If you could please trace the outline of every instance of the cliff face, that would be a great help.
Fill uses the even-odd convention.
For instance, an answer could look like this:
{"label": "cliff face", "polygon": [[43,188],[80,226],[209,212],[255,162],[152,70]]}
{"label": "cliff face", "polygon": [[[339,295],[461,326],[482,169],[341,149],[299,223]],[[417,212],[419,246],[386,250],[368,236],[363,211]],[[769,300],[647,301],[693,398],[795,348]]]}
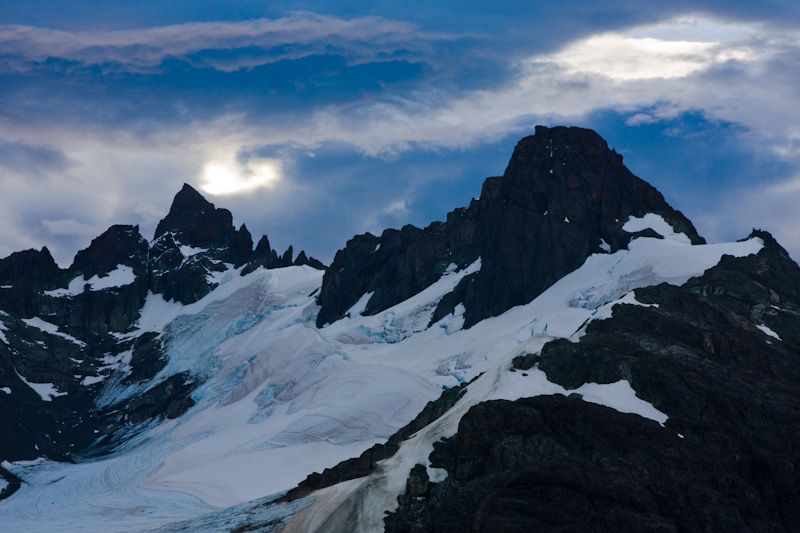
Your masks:
{"label": "cliff face", "polygon": [[660,215],[678,233],[682,233],[695,244],[704,242],[688,219],[668,205],[657,190],[632,174],[622,163],[622,157],[608,148],[606,142],[592,130],[560,127],[548,129],[539,125],[535,135],[520,140],[503,176],[486,179],[479,200],[449,214],[446,222],[433,224],[422,230],[409,225],[399,230],[386,230],[379,238],[368,234],[355,237],[336,256],[325,276],[319,299],[318,326],[338,320],[366,293],[373,293],[364,312],[368,315],[377,313],[419,292],[439,278],[452,262],[460,269],[481,258],[480,272],[465,278],[449,297],[445,298],[434,316],[434,321],[452,312],[459,303],[464,303],[467,328],[485,318],[499,315],[513,306],[527,303],[564,275],[580,266],[590,254],[621,250],[636,236],[658,234],[622,229],[630,217],[642,217],[648,213]]}

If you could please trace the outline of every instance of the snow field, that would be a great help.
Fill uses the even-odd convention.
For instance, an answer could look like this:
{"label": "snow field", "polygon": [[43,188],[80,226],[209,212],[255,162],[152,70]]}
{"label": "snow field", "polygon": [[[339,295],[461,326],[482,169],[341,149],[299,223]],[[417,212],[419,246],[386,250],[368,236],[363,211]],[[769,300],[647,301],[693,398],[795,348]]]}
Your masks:
{"label": "snow field", "polygon": [[677,233],[672,226],[670,226],[662,216],[652,213],[648,213],[641,217],[635,217],[631,216],[622,227],[623,231],[633,233],[647,229],[651,229],[666,239],[688,244],[691,242],[688,236],[683,233]]}

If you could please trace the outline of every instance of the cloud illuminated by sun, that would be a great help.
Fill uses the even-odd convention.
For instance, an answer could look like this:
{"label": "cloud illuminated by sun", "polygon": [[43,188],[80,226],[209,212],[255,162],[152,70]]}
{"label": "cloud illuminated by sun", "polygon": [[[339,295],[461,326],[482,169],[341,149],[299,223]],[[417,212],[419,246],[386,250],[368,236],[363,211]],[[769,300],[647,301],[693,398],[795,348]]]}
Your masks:
{"label": "cloud illuminated by sun", "polygon": [[273,159],[264,158],[252,160],[242,163],[232,158],[225,160],[216,160],[208,162],[203,169],[201,187],[203,191],[213,195],[232,195],[244,193],[264,187],[272,187],[280,180],[281,174],[280,162]]}
{"label": "cloud illuminated by sun", "polygon": [[[757,60],[757,55],[747,47],[737,43],[723,40],[715,41],[710,37],[743,38],[749,30],[746,26],[725,28],[714,21],[675,21],[665,24],[639,28],[630,34],[614,33],[604,33],[574,43],[549,58],[567,72],[600,75],[616,81],[625,81],[658,78],[667,79],[684,77],[730,60],[747,62]],[[703,31],[708,26],[720,29],[728,29],[727,33]]]}

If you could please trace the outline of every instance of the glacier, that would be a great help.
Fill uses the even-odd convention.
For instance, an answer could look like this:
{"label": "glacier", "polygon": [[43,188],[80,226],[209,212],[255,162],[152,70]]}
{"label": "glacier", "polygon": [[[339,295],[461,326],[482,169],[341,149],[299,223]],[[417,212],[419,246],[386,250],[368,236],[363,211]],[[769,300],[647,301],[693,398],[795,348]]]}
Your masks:
{"label": "glacier", "polygon": [[[678,285],[716,265],[724,254],[740,257],[758,252],[764,244],[758,237],[736,243],[691,245],[678,238],[658,239],[640,236],[623,251],[591,255],[580,268],[562,278],[533,301],[463,330],[462,307],[428,328],[436,304],[467,275],[481,269],[480,260],[461,270],[450,269],[435,283],[409,299],[373,316],[361,316],[369,296],[346,317],[319,329],[315,324],[318,307],[314,298],[321,285],[322,272],[302,265],[268,270],[260,268],[244,276],[232,267],[214,276],[219,285],[198,302],[185,306],[150,293],[133,336],[150,330],[164,334],[168,364],[148,383],[122,386],[126,365],[119,361],[104,381],[101,400],[109,404],[132,397],[179,372],[187,372],[201,383],[192,396],[196,404],[178,419],[153,422],[127,430],[112,453],[67,464],[46,460],[3,464],[24,482],[10,499],[0,501],[0,521],[8,531],[115,531],[224,530],[246,515],[265,522],[297,515],[285,531],[309,531],[340,522],[357,531],[380,531],[385,510],[394,510],[413,464],[425,464],[435,441],[454,434],[461,416],[473,405],[491,399],[513,399],[544,394],[581,394],[584,400],[665,423],[666,416],[639,398],[627,382],[586,384],[573,391],[552,383],[535,367],[525,372],[509,372],[514,356],[539,352],[550,339],[566,338],[578,343],[587,322],[611,317],[615,305],[638,305],[633,290],[661,283]],[[265,508],[263,504],[280,496],[310,474],[356,456],[404,426],[443,389],[472,382],[453,409],[409,439],[373,474],[317,491],[312,497]],[[631,230],[661,225],[646,217]]]}

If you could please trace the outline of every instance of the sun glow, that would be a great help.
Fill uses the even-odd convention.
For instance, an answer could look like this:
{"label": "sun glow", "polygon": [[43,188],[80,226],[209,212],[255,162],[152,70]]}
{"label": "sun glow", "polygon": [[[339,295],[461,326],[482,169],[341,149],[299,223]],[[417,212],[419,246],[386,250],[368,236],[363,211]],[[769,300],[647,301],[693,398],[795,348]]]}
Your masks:
{"label": "sun glow", "polygon": [[201,188],[206,192],[213,195],[230,195],[244,193],[263,187],[272,187],[280,181],[281,169],[279,161],[271,159],[263,158],[262,159],[250,160],[244,163],[233,160],[221,161],[211,161],[204,166],[203,171]]}

